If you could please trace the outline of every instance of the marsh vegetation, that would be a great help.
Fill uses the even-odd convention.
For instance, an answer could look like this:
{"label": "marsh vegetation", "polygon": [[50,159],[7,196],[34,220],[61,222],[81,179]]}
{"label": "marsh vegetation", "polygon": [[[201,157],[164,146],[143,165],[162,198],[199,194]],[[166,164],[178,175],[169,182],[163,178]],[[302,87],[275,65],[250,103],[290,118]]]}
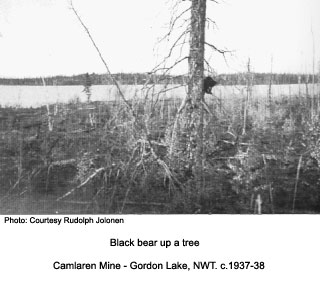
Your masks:
{"label": "marsh vegetation", "polygon": [[0,112],[0,155],[1,159],[0,174],[0,212],[5,214],[28,213],[217,213],[257,213],[260,208],[260,213],[320,213],[320,172],[319,164],[320,158],[319,87],[304,86],[292,88],[282,86],[284,93],[274,93],[281,89],[273,84],[271,92],[265,87],[228,86],[215,88],[213,96],[205,96],[209,111],[205,113],[203,178],[201,184],[202,194],[196,193],[199,185],[190,169],[188,155],[180,149],[187,140],[175,122],[185,88],[159,93],[163,88],[128,86],[125,91],[132,91],[128,101],[134,113],[130,114],[126,106],[116,94],[111,95],[108,90],[104,93],[109,101],[95,101],[95,86],[93,86],[92,101],[79,101],[86,96],[78,88],[69,101],[57,102],[37,107],[1,107]]}

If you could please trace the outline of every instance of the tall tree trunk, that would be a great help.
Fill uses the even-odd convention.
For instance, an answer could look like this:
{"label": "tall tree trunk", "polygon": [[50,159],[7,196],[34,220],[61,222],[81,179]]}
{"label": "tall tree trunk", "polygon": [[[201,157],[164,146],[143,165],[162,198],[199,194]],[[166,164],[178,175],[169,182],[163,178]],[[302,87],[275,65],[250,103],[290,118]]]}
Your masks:
{"label": "tall tree trunk", "polygon": [[189,56],[189,72],[188,95],[188,99],[185,112],[186,113],[188,136],[189,136],[188,151],[191,162],[193,173],[197,182],[197,190],[201,195],[201,190],[203,174],[203,154],[204,148],[203,139],[204,129],[203,120],[204,116],[203,101],[204,94],[203,89],[204,67],[204,56],[205,34],[206,10],[206,0],[192,0],[191,13],[190,51]]}

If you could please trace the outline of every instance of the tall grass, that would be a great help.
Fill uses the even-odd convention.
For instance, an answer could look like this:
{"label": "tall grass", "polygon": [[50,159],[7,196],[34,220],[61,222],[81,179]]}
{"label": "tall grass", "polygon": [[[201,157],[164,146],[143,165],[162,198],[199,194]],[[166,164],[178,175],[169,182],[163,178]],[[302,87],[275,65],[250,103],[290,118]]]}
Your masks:
{"label": "tall grass", "polygon": [[[42,205],[47,213],[63,212],[96,213],[232,213],[291,213],[293,204],[295,213],[316,212],[320,210],[318,148],[320,131],[317,123],[318,111],[314,111],[313,119],[310,114],[311,104],[306,94],[300,89],[300,97],[291,90],[291,95],[273,95],[271,104],[268,86],[262,90],[252,84],[250,105],[246,105],[246,122],[241,104],[248,97],[245,87],[221,87],[214,91],[214,96],[208,96],[206,100],[211,111],[205,115],[205,152],[203,186],[204,193],[201,199],[194,198],[196,186],[186,158],[178,151],[169,151],[175,119],[181,102],[181,88],[167,95],[158,93],[156,87],[147,100],[137,88],[129,101],[136,116],[135,124],[121,101],[115,101],[84,103],[77,101],[32,109],[17,109],[1,108],[1,114],[11,115],[2,121],[0,156],[7,165],[0,168],[2,175],[8,175],[1,198],[8,195],[0,201],[0,211],[9,211],[14,204],[33,200],[32,204],[26,204],[24,213],[36,206],[33,201],[50,201],[50,205]],[[53,131],[48,129],[48,111],[56,111],[50,114]],[[183,135],[179,134],[179,141],[183,141]],[[142,131],[147,128],[148,135]],[[230,94],[221,93],[228,90]]]}

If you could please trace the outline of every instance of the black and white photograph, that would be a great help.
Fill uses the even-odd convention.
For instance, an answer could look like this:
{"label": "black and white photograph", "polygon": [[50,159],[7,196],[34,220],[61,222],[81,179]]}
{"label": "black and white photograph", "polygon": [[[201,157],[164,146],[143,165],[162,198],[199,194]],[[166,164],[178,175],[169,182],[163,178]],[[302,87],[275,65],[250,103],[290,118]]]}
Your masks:
{"label": "black and white photograph", "polygon": [[0,0],[0,215],[115,214],[319,214],[320,208],[320,4],[319,0],[207,0],[108,1],[96,0]]}
{"label": "black and white photograph", "polygon": [[270,288],[319,288],[320,229],[320,0],[0,0],[0,286],[7,288],[107,287],[160,288],[169,287]]}

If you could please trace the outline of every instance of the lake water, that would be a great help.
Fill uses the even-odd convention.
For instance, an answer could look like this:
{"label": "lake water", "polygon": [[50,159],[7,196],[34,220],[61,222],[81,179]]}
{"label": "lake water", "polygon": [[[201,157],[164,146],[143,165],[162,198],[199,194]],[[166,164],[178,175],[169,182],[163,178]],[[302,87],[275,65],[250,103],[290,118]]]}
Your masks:
{"label": "lake water", "polygon": [[[86,101],[87,97],[83,90],[84,86],[10,86],[0,85],[0,106],[38,107],[46,104],[61,103],[66,103],[74,100],[78,98],[81,101]],[[113,85],[96,85],[91,87],[92,92],[91,101],[106,101],[120,99],[120,97],[115,86]],[[296,95],[302,95],[306,93],[306,84],[294,84],[290,85],[272,85],[272,97]],[[214,88],[214,94],[220,98],[241,97],[246,94],[246,86],[218,86]],[[121,88],[126,98],[131,99],[134,97],[144,97],[147,90],[141,91],[142,85],[132,86],[134,85],[123,85]],[[186,94],[186,87],[180,87],[162,94],[161,97],[184,97]],[[268,94],[268,85],[255,85],[253,88],[253,96],[262,97],[266,97]],[[159,92],[164,85],[155,85],[157,86],[149,91],[150,94]],[[319,85],[315,85],[315,93],[318,94],[320,90]],[[310,83],[308,87],[309,95],[312,91],[312,85]],[[167,87],[167,89],[172,88],[172,85]]]}

